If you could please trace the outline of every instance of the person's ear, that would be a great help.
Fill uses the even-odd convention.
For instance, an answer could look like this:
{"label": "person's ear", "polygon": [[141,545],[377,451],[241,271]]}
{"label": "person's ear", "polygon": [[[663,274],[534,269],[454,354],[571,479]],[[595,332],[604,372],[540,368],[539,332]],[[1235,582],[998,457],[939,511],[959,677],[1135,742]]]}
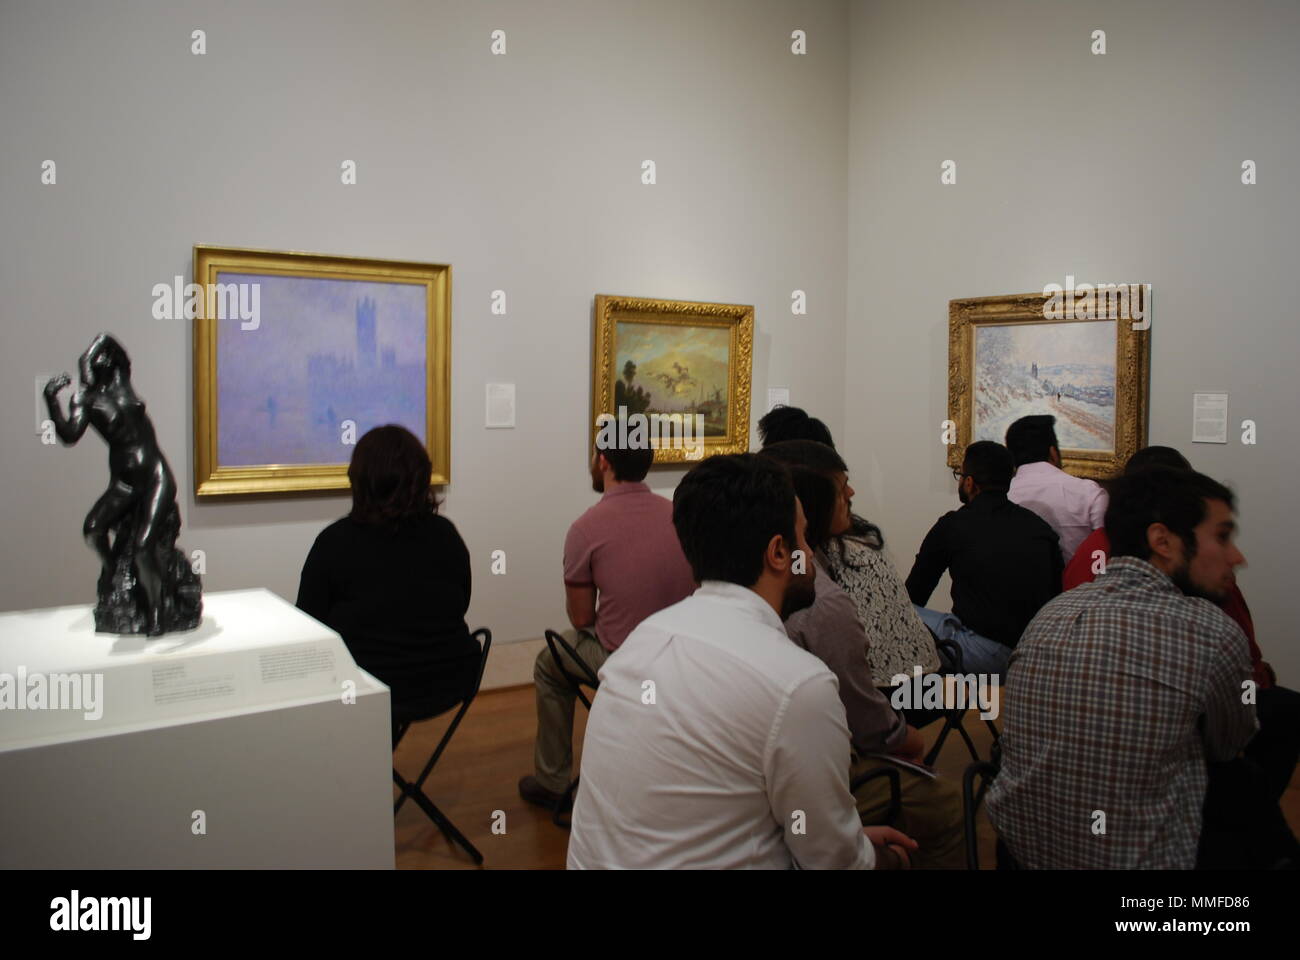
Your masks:
{"label": "person's ear", "polygon": [[1149,525],[1147,529],[1147,540],[1149,548],[1153,557],[1157,556],[1168,562],[1173,563],[1181,558],[1182,550],[1182,541],[1162,523],[1157,522]]}
{"label": "person's ear", "polygon": [[767,546],[765,553],[765,565],[775,573],[780,574],[787,572],[790,568],[792,551],[782,535],[778,534],[772,537]]}

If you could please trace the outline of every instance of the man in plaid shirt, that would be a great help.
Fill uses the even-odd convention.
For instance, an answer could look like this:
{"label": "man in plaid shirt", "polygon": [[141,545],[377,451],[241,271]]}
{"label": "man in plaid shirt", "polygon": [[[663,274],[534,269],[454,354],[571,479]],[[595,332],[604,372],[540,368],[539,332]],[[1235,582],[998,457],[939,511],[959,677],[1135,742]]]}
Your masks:
{"label": "man in plaid shirt", "polygon": [[1245,634],[1210,599],[1224,596],[1244,558],[1234,544],[1233,494],[1220,484],[1192,471],[1156,469],[1120,478],[1114,485],[1105,522],[1113,549],[1104,575],[1047,603],[1026,629],[1010,660],[1001,767],[987,798],[990,818],[1014,860],[1026,868],[1189,869],[1196,865],[1207,786],[1207,761],[1227,761],[1240,752],[1257,729],[1253,697],[1244,697],[1252,671]]}

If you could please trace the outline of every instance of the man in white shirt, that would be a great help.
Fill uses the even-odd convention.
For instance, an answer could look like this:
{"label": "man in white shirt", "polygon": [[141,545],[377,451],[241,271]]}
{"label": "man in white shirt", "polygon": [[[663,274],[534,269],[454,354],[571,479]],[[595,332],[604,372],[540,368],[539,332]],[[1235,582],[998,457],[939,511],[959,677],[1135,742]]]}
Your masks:
{"label": "man in white shirt", "polygon": [[786,468],[750,453],[706,459],[681,481],[674,497],[674,525],[700,588],[690,597],[645,619],[600,670],[601,684],[588,721],[568,855],[568,868],[856,868],[905,865],[915,842],[888,827],[861,828],[848,781],[849,734],[834,675],[818,658],[794,645],[785,633],[781,618],[809,605],[814,597],[812,557],[804,539],[804,517]]}
{"label": "man in white shirt", "polygon": [[1058,533],[1064,563],[1068,564],[1078,547],[1093,531],[1102,527],[1108,502],[1107,493],[1095,481],[1070,475],[1060,469],[1062,461],[1054,428],[1055,418],[1052,414],[1021,417],[1008,428],[1005,439],[1017,469],[1007,494],[1008,500],[1035,512]]}

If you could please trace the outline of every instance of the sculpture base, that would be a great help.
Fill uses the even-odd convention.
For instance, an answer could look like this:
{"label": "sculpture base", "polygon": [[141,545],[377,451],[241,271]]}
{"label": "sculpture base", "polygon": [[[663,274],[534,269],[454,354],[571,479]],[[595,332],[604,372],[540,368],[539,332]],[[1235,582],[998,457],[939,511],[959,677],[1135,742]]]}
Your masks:
{"label": "sculpture base", "polygon": [[[139,584],[130,551],[123,550],[116,556],[112,581],[100,580],[94,614],[96,632],[123,635],[148,634],[148,603],[143,589]],[[162,634],[197,629],[202,619],[201,586],[188,561],[179,551],[174,551],[172,562],[164,573],[161,620]]]}

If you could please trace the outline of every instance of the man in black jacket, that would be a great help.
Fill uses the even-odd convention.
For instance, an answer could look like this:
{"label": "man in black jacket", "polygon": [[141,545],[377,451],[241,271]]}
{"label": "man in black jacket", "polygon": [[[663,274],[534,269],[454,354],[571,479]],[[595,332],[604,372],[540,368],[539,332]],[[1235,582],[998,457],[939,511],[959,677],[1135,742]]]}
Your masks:
{"label": "man in black jacket", "polygon": [[[1012,650],[1037,610],[1061,591],[1062,561],[1057,533],[1037,514],[1006,499],[1014,468],[1010,453],[1001,444],[981,440],[968,446],[961,469],[955,471],[962,507],[941,517],[925,537],[905,586],[923,621],[941,639],[951,640],[963,649],[964,667],[971,673],[1003,675]],[[947,614],[924,607],[946,569],[952,577],[952,614]]]}

